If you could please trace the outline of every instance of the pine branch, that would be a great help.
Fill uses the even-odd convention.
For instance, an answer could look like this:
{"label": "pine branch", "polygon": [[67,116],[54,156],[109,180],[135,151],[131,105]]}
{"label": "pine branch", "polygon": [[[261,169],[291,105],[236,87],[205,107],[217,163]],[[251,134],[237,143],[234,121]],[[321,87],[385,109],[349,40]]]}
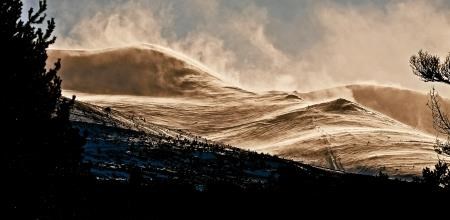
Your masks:
{"label": "pine branch", "polygon": [[41,0],[39,3],[39,9],[35,14],[33,8],[30,9],[28,13],[28,23],[31,24],[42,24],[46,17],[45,11],[47,10],[47,5],[46,0]]}
{"label": "pine branch", "polygon": [[51,36],[51,35],[55,29],[56,25],[54,20],[53,18],[48,21],[47,22],[47,29],[45,34],[43,38],[47,41]]}
{"label": "pine branch", "polygon": [[430,99],[429,104],[428,104],[432,112],[433,119],[434,123],[436,129],[442,133],[450,136],[450,121],[447,114],[442,110],[442,107],[440,103],[440,98],[438,94],[435,90],[434,87],[433,89],[430,93]]}
{"label": "pine branch", "polygon": [[440,58],[436,56],[430,54],[421,50],[417,56],[412,56],[410,60],[410,64],[414,74],[420,77],[423,81],[428,82],[438,82],[448,84],[450,84],[450,53],[445,62],[441,64]]}

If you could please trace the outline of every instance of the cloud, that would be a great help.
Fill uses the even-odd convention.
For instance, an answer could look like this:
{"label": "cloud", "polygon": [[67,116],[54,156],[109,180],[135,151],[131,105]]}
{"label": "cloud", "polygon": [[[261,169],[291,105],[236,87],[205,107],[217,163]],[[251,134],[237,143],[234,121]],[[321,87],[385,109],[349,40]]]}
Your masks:
{"label": "cloud", "polygon": [[191,8],[196,9],[194,12],[203,14],[207,17],[212,17],[216,15],[217,15],[219,8],[219,1],[217,0],[193,0],[192,3],[193,7]]}
{"label": "cloud", "polygon": [[80,20],[71,30],[66,36],[57,41],[56,47],[63,48],[100,48],[125,46],[139,42],[153,42],[164,45],[168,45],[166,41],[161,35],[162,31],[162,27],[157,16],[166,17],[164,9],[159,15],[154,15],[152,11],[138,9],[142,6],[138,3],[132,2],[125,4],[110,11],[101,11],[89,18]]}

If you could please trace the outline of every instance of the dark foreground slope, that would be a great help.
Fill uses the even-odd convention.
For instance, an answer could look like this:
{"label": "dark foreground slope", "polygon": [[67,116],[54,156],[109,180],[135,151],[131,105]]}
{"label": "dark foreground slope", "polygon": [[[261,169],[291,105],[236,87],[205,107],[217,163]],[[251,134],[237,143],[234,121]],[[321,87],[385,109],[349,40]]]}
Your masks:
{"label": "dark foreground slope", "polygon": [[173,198],[169,193],[204,192],[222,193],[235,192],[294,192],[302,194],[336,192],[361,192],[365,194],[376,192],[394,193],[405,192],[413,194],[427,189],[420,184],[393,180],[383,177],[368,176],[331,171],[310,166],[272,156],[260,154],[215,143],[178,131],[172,130],[143,121],[138,118],[121,114],[111,109],[106,109],[82,103],[77,103],[72,115],[72,120],[88,137],[84,155],[84,171],[82,176],[77,178],[56,177],[49,182],[43,182],[37,179],[16,181],[21,184],[12,187],[4,187],[7,202],[8,215],[22,219],[142,219],[142,216],[166,218],[172,214],[181,214],[176,212],[167,212],[166,208],[171,208],[175,205],[185,205],[180,198]]}

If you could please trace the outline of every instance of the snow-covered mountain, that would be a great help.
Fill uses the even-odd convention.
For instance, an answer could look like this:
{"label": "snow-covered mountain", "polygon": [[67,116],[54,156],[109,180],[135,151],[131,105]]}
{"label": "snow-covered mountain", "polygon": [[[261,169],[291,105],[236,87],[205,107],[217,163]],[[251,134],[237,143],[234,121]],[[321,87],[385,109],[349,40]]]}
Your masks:
{"label": "snow-covered mountain", "polygon": [[[398,88],[367,85],[355,85],[305,93],[275,91],[260,93],[248,91],[229,84],[220,78],[220,76],[194,60],[169,49],[153,45],[140,46],[93,51],[50,50],[50,58],[62,58],[62,69],[61,74],[64,81],[65,95],[77,94],[78,100],[118,111],[138,119],[144,124],[149,122],[173,130],[242,148],[275,155],[313,165],[342,171],[373,174],[382,171],[398,176],[408,176],[420,174],[421,170],[436,163],[437,156],[433,148],[436,138],[433,132],[430,113],[426,106],[427,98],[425,94]],[[444,106],[450,106],[449,101],[444,99]]]}

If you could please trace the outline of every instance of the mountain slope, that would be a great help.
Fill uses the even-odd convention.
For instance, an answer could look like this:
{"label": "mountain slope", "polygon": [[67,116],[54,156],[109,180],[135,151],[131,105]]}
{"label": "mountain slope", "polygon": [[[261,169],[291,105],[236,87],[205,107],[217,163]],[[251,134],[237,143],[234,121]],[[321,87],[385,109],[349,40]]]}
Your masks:
{"label": "mountain slope", "polygon": [[[401,118],[398,104],[402,99],[419,101],[409,103],[408,108],[421,110],[417,112],[406,112],[411,114],[422,113],[424,108],[414,92],[403,91],[394,96],[397,89],[366,86],[352,86],[335,89],[304,93],[269,92],[256,94],[228,85],[206,69],[176,54],[155,48],[145,46],[86,52],[76,51],[51,51],[52,57],[63,57],[63,78],[68,88],[79,91],[64,91],[67,95],[78,94],[79,100],[115,110],[124,114],[143,119],[143,124],[150,123],[195,136],[201,136],[210,140],[246,149],[277,155],[294,160],[334,170],[373,174],[381,170],[392,175],[406,177],[420,174],[423,168],[435,164],[437,157],[433,147],[436,138],[424,132],[430,130],[429,125],[423,126],[423,132],[414,128],[414,117]],[[102,80],[113,80],[115,83],[106,83]],[[393,97],[394,102],[384,97]],[[112,95],[121,93],[126,95]]]}
{"label": "mountain slope", "polygon": [[422,167],[431,166],[436,162],[436,155],[433,149],[435,138],[381,114],[367,109],[362,106],[346,100],[342,99],[321,103],[310,103],[296,99],[284,99],[286,95],[258,96],[254,98],[239,99],[228,102],[190,100],[192,99],[139,97],[125,96],[93,95],[78,93],[81,100],[107,107],[164,126],[174,129],[178,129],[216,141],[251,150],[278,155],[286,158],[332,169],[354,172],[374,174],[381,170],[393,175],[403,176],[420,174]]}
{"label": "mountain slope", "polygon": [[[205,191],[209,192],[240,191],[291,191],[307,192],[311,190],[324,191],[346,190],[409,191],[425,189],[420,185],[383,178],[335,172],[317,168],[272,156],[260,154],[223,145],[150,123],[145,123],[130,116],[108,109],[103,109],[97,106],[78,102],[73,111],[71,119],[78,128],[89,133],[83,159],[85,166],[96,179],[95,183],[86,187],[99,187],[88,196],[104,202],[110,189],[115,196],[121,196],[120,191],[136,191],[143,195],[153,192],[170,191]],[[130,198],[126,196],[125,201]]]}

